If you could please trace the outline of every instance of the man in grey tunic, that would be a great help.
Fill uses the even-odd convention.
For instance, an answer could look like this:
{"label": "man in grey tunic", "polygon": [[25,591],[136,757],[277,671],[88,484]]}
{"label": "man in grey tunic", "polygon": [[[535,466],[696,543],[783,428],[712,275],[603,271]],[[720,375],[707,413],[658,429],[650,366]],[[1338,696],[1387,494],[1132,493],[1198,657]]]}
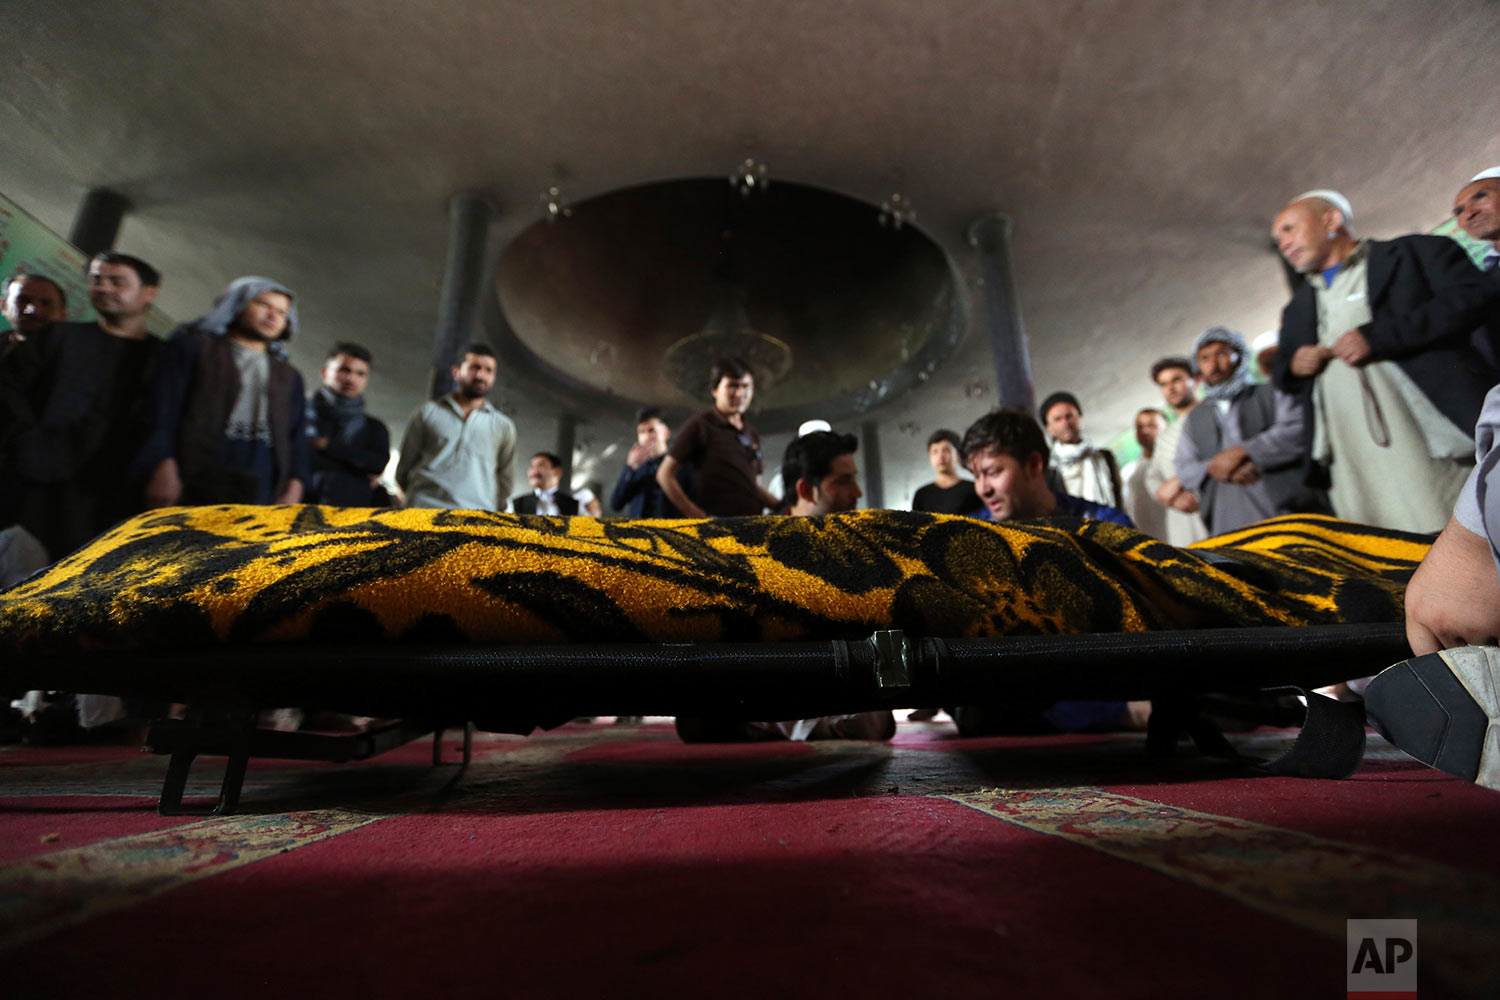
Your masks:
{"label": "man in grey tunic", "polygon": [[1175,455],[1177,475],[1184,486],[1199,497],[1201,514],[1213,536],[1280,514],[1318,509],[1319,503],[1302,487],[1301,452],[1304,418],[1302,406],[1297,399],[1268,385],[1250,382],[1250,361],[1247,343],[1237,331],[1212,326],[1198,337],[1193,351],[1199,375],[1205,386],[1204,401],[1187,415]]}
{"label": "man in grey tunic", "polygon": [[418,507],[500,511],[510,496],[517,433],[514,423],[486,400],[498,372],[494,352],[484,344],[470,344],[452,372],[457,386],[455,393],[425,403],[410,417],[402,442],[395,477],[406,498],[407,506]]}
{"label": "man in grey tunic", "polygon": [[1443,527],[1474,460],[1471,430],[1495,373],[1474,349],[1470,340],[1500,297],[1500,284],[1486,280],[1452,239],[1414,234],[1389,241],[1356,240],[1349,231],[1352,213],[1347,199],[1335,191],[1317,190],[1295,197],[1277,216],[1271,232],[1284,259],[1306,278],[1282,313],[1281,334],[1273,375],[1274,385],[1308,402],[1305,472],[1311,485],[1327,485],[1334,512],[1345,519],[1414,532],[1436,532]]}

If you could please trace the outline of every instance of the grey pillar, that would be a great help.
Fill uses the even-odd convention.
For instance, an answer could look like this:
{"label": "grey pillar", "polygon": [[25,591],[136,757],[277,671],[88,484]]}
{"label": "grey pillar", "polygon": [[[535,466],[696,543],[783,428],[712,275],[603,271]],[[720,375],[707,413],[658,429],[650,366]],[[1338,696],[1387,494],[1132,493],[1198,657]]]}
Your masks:
{"label": "grey pillar", "polygon": [[450,369],[461,359],[462,349],[471,341],[478,317],[481,296],[487,286],[485,270],[488,231],[495,214],[494,206],[482,196],[472,191],[453,195],[449,203],[450,231],[441,292],[430,383],[430,398],[439,398],[453,391],[454,385]]}
{"label": "grey pillar", "polygon": [[566,412],[558,417],[555,452],[564,464],[560,482],[563,488],[571,490],[572,462],[576,439],[577,417]]}
{"label": "grey pillar", "polygon": [[125,214],[131,207],[129,202],[124,196],[104,188],[94,188],[89,191],[80,205],[73,221],[68,240],[88,257],[113,248]]}
{"label": "grey pillar", "polygon": [[865,421],[861,427],[860,453],[862,457],[860,464],[864,468],[863,487],[866,509],[885,509],[883,472],[878,425],[875,421]]}
{"label": "grey pillar", "polygon": [[1001,213],[994,212],[976,218],[966,230],[967,242],[978,251],[983,287],[982,298],[986,332],[990,340],[995,368],[997,397],[1000,405],[1017,407],[1030,414],[1036,407],[1028,347],[1012,270],[1009,243],[1012,227],[1010,219]]}

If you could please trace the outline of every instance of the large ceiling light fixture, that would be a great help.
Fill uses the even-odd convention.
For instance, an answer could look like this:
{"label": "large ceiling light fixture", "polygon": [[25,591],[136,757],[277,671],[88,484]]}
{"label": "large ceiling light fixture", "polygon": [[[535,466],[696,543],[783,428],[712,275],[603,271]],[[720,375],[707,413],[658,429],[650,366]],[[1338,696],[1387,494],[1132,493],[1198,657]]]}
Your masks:
{"label": "large ceiling light fixture", "polygon": [[492,334],[516,376],[547,390],[576,412],[623,415],[642,405],[664,406],[679,415],[708,405],[708,367],[723,356],[743,356],[757,376],[754,420],[764,430],[792,429],[807,418],[847,419],[892,401],[935,373],[963,335],[966,304],[954,268],[942,248],[913,224],[905,200],[889,200],[888,222],[881,226],[881,206],[778,177],[770,186],[762,164],[749,159],[730,187],[722,176],[657,182],[573,202],[565,225],[540,220],[519,234],[500,254],[495,286],[504,321]]}

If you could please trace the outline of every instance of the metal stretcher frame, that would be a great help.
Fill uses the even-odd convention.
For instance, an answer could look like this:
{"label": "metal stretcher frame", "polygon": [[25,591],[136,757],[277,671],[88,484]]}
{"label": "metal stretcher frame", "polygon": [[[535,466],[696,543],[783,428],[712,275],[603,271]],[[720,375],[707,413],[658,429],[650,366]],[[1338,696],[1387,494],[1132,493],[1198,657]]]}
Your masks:
{"label": "metal stretcher frame", "polygon": [[[1378,623],[959,639],[913,638],[899,631],[877,631],[866,639],[762,643],[443,645],[288,643],[10,657],[0,672],[5,690],[68,690],[188,703],[198,711],[191,724],[155,728],[147,746],[173,757],[160,808],[179,812],[187,768],[199,753],[230,757],[216,813],[234,809],[248,758],[254,756],[331,760],[363,759],[431,730],[464,726],[466,763],[471,729],[525,734],[582,715],[698,715],[773,720],[927,705],[987,704],[1023,697],[1158,700],[1166,704],[1206,692],[1243,692],[1282,687],[1312,688],[1371,673],[1410,655],[1400,623]],[[387,732],[321,737],[253,729],[256,711],[296,705],[406,721]]]}

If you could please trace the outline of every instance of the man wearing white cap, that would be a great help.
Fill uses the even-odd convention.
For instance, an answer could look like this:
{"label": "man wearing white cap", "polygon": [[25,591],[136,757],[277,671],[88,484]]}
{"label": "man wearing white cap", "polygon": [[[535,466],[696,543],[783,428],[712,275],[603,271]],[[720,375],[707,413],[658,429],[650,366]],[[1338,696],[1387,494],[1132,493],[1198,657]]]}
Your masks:
{"label": "man wearing white cap", "polygon": [[1255,371],[1262,381],[1269,381],[1274,364],[1279,341],[1279,330],[1270,330],[1262,333],[1253,340],[1250,345],[1250,355],[1254,359]]}
{"label": "man wearing white cap", "polygon": [[[814,418],[807,420],[800,424],[794,441],[810,434],[822,431],[827,432],[832,430],[831,424],[826,420]],[[785,496],[789,491],[783,481],[783,469],[777,468],[768,482],[766,488],[769,493],[778,496]]]}
{"label": "man wearing white cap", "polygon": [[[1456,223],[1472,239],[1489,245],[1487,251],[1480,263],[1481,269],[1500,283],[1500,167],[1492,167],[1477,174],[1462,188],[1455,198],[1453,212]],[[1500,366],[1500,309],[1491,315],[1482,334],[1475,337],[1476,350],[1493,366]]]}
{"label": "man wearing white cap", "polygon": [[1500,273],[1500,167],[1492,167],[1476,175],[1457,194],[1453,207],[1453,215],[1459,227],[1472,239],[1490,244],[1490,248],[1480,263],[1483,271]]}
{"label": "man wearing white cap", "polygon": [[1307,402],[1304,468],[1309,486],[1327,485],[1335,514],[1346,519],[1413,532],[1436,532],[1444,526],[1473,461],[1472,429],[1496,374],[1471,345],[1470,338],[1500,301],[1500,283],[1485,280],[1456,243],[1444,237],[1411,234],[1388,241],[1356,240],[1349,231],[1353,213],[1346,198],[1333,190],[1314,190],[1293,198],[1275,218],[1271,232],[1284,259],[1305,278],[1282,313],[1281,334],[1273,375],[1273,384]]}

